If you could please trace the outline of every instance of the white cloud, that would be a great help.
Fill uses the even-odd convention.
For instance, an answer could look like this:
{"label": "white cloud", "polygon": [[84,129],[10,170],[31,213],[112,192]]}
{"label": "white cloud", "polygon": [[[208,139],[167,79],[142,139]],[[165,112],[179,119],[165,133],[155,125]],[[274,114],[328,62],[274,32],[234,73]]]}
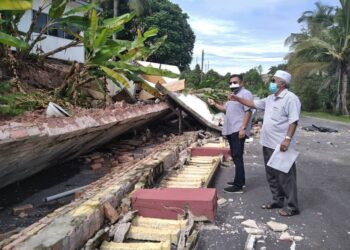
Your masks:
{"label": "white cloud", "polygon": [[264,65],[269,64],[274,65],[283,62],[284,55],[288,52],[288,48],[284,47],[284,40],[270,40],[266,41],[255,38],[255,36],[246,31],[242,32],[239,30],[234,22],[217,19],[206,19],[197,17],[193,17],[190,23],[195,32],[197,37],[194,49],[194,53],[192,65],[195,65],[200,60],[203,49],[205,52],[205,62],[210,64],[210,67],[222,74],[226,73],[234,68],[234,70],[243,72],[260,64]]}
{"label": "white cloud", "polygon": [[218,19],[211,19],[196,17],[191,17],[189,21],[190,25],[197,35],[212,36],[219,36],[224,35],[228,33],[236,32],[238,30],[236,25],[233,21],[229,21]]}

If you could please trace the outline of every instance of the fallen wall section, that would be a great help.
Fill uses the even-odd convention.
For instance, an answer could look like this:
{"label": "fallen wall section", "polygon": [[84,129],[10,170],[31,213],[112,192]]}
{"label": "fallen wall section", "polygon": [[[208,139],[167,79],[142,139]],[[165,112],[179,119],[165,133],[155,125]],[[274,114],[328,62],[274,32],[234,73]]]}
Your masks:
{"label": "fallen wall section", "polygon": [[9,122],[4,125],[0,125],[0,188],[12,183],[30,176],[50,166],[67,161],[92,150],[97,147],[104,144],[113,138],[129,130],[161,117],[170,111],[168,105],[164,103],[160,103],[155,105],[138,105],[121,108],[111,108],[103,110],[85,110],[76,116],[64,118],[51,118],[29,122]]}

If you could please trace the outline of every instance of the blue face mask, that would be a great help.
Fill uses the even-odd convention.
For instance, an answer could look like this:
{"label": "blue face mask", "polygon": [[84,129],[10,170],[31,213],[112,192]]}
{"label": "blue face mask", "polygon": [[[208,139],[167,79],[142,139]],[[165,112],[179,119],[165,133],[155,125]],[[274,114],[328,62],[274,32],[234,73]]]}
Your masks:
{"label": "blue face mask", "polygon": [[275,94],[278,90],[277,84],[273,82],[272,81],[269,85],[269,90],[271,94]]}

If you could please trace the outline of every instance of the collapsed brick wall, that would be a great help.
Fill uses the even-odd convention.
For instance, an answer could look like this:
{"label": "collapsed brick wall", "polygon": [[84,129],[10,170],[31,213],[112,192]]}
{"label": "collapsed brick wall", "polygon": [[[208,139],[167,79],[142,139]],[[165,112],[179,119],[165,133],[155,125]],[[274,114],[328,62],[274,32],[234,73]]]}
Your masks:
{"label": "collapsed brick wall", "polygon": [[50,166],[70,160],[93,149],[106,143],[113,138],[131,129],[160,118],[170,111],[166,103],[160,103],[155,105],[139,105],[120,108],[111,108],[103,110],[84,111],[72,117],[62,118],[57,118],[39,119],[31,121],[13,122],[8,122],[0,126],[0,188],[12,183],[30,176]]}
{"label": "collapsed brick wall", "polygon": [[187,134],[175,137],[168,142],[161,145],[154,149],[154,153],[132,165],[126,164],[120,166],[112,169],[111,173],[91,184],[81,196],[75,201],[57,210],[13,236],[0,243],[0,248],[5,250],[18,249],[80,249],[88,239],[92,237],[101,227],[104,222],[104,214],[103,203],[108,202],[114,207],[118,206],[122,198],[136,187],[142,188],[148,183],[147,179],[151,178],[156,168],[168,169],[178,162],[180,152],[184,150],[197,140],[196,133],[185,133]]}

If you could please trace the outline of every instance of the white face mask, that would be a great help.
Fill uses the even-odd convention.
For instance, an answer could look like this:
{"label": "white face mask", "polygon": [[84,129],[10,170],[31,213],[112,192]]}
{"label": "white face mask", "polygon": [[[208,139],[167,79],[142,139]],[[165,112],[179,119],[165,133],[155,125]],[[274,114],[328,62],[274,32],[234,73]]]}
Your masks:
{"label": "white face mask", "polygon": [[237,83],[238,84],[233,84],[233,82],[230,86],[231,89],[239,88],[241,86]]}

